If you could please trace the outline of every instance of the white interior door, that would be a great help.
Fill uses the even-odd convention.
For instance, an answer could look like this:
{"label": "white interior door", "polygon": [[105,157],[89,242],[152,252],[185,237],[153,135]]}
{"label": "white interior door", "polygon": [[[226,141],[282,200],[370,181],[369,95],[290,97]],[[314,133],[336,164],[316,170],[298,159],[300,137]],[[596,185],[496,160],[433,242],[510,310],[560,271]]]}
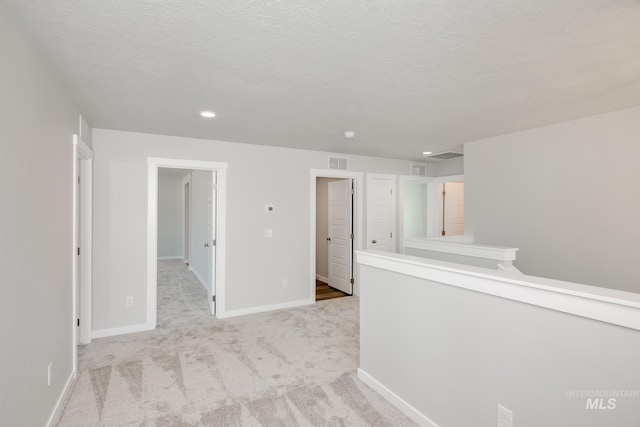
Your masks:
{"label": "white interior door", "polygon": [[[92,238],[91,234],[92,204],[92,167],[93,151],[80,139],[74,134],[74,150],[76,154],[73,170],[74,187],[73,196],[74,204],[73,209],[73,245],[73,276],[75,301],[74,299],[73,337],[76,344],[87,344],[91,342],[92,328],[91,310],[92,300]],[[74,365],[77,360],[77,355],[74,351]]]}
{"label": "white interior door", "polygon": [[82,289],[81,260],[82,222],[81,224],[82,210],[82,193],[80,183],[81,185],[81,173],[80,169],[82,164],[82,158],[76,158],[76,163],[78,171],[76,178],[76,188],[75,219],[75,240],[74,244],[76,249],[76,258],[74,276],[75,274],[75,296],[74,307],[76,315],[74,331],[76,343],[81,343],[80,328],[81,309]]}
{"label": "white interior door", "polygon": [[208,196],[207,207],[207,234],[210,238],[207,256],[207,270],[208,280],[210,284],[211,294],[210,305],[212,315],[215,315],[216,306],[215,301],[216,290],[215,283],[215,276],[216,242],[216,172],[212,170],[209,178],[207,192]]}
{"label": "white interior door", "polygon": [[395,175],[369,175],[367,178],[367,209],[366,213],[367,223],[367,249],[372,249],[384,251],[395,252],[395,226],[396,222],[395,217],[395,196],[394,192],[396,181]]}
{"label": "white interior door", "polygon": [[190,240],[189,242],[190,234],[190,183],[186,182],[184,185],[184,199],[185,203],[184,210],[184,261],[189,264],[189,260]]}
{"label": "white interior door", "polygon": [[190,192],[190,223],[189,228],[191,236],[189,240],[191,248],[189,252],[189,267],[207,291],[207,303],[212,313],[216,310],[212,301],[215,294],[215,285],[214,281],[215,265],[212,259],[215,255],[213,238],[215,230],[215,191],[213,170],[196,170],[191,173]]}
{"label": "white interior door", "polygon": [[443,226],[442,228],[444,236],[464,235],[464,182],[447,182],[443,184]]}
{"label": "white interior door", "polygon": [[353,196],[351,179],[328,182],[328,228],[329,232],[328,241],[328,274],[329,286],[351,295],[353,291],[352,275],[353,257]]}

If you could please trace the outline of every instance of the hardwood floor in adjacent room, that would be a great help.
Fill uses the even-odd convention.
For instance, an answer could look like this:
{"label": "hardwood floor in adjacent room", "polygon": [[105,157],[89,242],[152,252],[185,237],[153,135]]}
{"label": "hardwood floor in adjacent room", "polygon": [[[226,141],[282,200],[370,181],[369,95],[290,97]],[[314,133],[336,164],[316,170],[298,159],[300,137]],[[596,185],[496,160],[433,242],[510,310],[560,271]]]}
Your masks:
{"label": "hardwood floor in adjacent room", "polygon": [[331,287],[328,284],[317,279],[316,282],[316,301],[318,301],[349,296],[349,295],[341,291]]}

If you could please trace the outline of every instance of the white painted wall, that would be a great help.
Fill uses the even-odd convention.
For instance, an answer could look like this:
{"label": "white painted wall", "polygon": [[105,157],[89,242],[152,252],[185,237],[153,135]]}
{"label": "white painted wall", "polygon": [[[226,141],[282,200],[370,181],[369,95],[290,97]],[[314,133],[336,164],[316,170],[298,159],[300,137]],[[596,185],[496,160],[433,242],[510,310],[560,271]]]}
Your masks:
{"label": "white painted wall", "polygon": [[183,218],[184,214],[182,177],[173,175],[164,175],[159,171],[158,184],[158,258],[183,258],[184,234],[184,223]]}
{"label": "white painted wall", "polygon": [[459,175],[464,173],[464,157],[455,158],[435,163],[435,176],[448,176]]}
{"label": "white painted wall", "polygon": [[[531,427],[543,426],[556,427],[574,426],[589,427],[637,425],[640,418],[639,397],[618,398],[615,410],[586,409],[587,398],[566,396],[569,391],[638,390],[640,375],[637,365],[640,358],[640,331],[532,305],[361,264],[360,325],[360,368],[440,427],[497,426],[497,403],[513,411],[514,426]],[[389,292],[389,283],[393,284],[394,292]],[[559,294],[556,302],[565,300]]]}
{"label": "white painted wall", "polygon": [[328,182],[341,180],[334,178],[317,178],[316,183],[316,274],[328,279],[328,243],[326,239],[329,235],[328,226]]}
{"label": "white painted wall", "polygon": [[[0,426],[42,426],[46,424],[72,372],[72,159],[73,155],[72,134],[79,132],[79,111],[58,81],[55,75],[5,8],[4,4],[0,3],[0,155],[0,192],[2,199],[0,214],[0,344]],[[47,365],[53,361],[53,374],[51,386],[47,386]]]}
{"label": "white painted wall", "polygon": [[210,241],[208,226],[208,183],[212,177],[212,171],[194,171],[191,175],[191,221],[190,252],[190,267],[194,273],[208,291],[209,295],[213,295],[211,281],[208,273],[207,264],[209,253],[204,244]]}
{"label": "white painted wall", "polygon": [[[97,129],[93,132],[95,157],[94,216],[94,329],[105,329],[146,323],[146,228],[147,156],[228,162],[226,311],[309,300],[309,234],[310,228],[309,195],[310,169],[325,169],[329,153],[136,133]],[[350,170],[397,174],[406,173],[409,167],[408,161],[356,156],[350,156]],[[136,303],[133,308],[125,308],[126,295],[134,295]],[[275,204],[275,213],[265,215],[264,204]],[[264,238],[264,228],[273,228],[273,238]],[[282,287],[282,280],[287,277],[288,287]]]}
{"label": "white painted wall", "polygon": [[405,181],[400,185],[403,185],[403,237],[427,237],[428,220],[427,216],[428,192],[428,183],[412,181]]}
{"label": "white painted wall", "polygon": [[640,143],[640,107],[638,107],[465,144],[465,228],[467,233],[474,235],[478,243],[519,247],[518,259],[514,265],[527,274],[636,292],[640,292],[640,282],[637,277],[638,245],[640,238]]}

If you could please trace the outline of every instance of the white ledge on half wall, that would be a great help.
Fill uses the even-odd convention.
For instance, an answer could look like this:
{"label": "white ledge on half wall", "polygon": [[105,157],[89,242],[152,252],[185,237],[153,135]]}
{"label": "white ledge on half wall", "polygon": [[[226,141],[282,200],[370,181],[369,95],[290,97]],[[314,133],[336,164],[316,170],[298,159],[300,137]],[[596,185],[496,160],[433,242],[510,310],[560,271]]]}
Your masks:
{"label": "white ledge on half wall", "polygon": [[356,252],[358,264],[415,277],[430,281],[483,293],[600,321],[633,329],[640,330],[640,294],[593,286],[543,278],[521,274],[515,275],[502,271],[422,258],[400,254],[370,250]]}
{"label": "white ledge on half wall", "polygon": [[403,249],[414,249],[459,255],[471,257],[488,259],[497,261],[510,262],[515,260],[518,248],[476,244],[472,235],[464,235],[462,236],[441,237],[429,238],[411,238],[403,240]]}

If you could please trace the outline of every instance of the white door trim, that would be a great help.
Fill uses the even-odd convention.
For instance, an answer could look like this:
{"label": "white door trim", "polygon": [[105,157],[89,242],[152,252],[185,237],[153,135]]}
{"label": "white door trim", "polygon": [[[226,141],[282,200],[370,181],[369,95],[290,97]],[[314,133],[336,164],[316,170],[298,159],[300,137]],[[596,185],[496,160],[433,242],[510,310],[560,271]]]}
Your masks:
{"label": "white door trim", "polygon": [[148,190],[147,235],[147,329],[155,329],[157,322],[157,245],[158,167],[216,171],[217,175],[216,242],[215,261],[215,289],[217,312],[217,316],[223,317],[225,312],[225,278],[226,270],[225,266],[226,246],[226,181],[227,163],[167,158],[148,157]]}
{"label": "white door trim", "polygon": [[[72,219],[73,226],[72,239],[72,299],[73,303],[72,318],[73,371],[75,376],[77,372],[77,345],[91,343],[92,333],[92,228],[92,165],[94,154],[90,147],[75,133],[72,140],[73,144],[73,156],[72,195],[73,204]],[[78,261],[77,248],[77,243],[81,249],[80,264],[80,283],[77,283],[77,265]],[[80,288],[80,296],[79,313],[77,309],[76,301],[78,287]],[[76,336],[76,320],[81,318],[79,334]],[[78,229],[78,203],[80,207],[80,229]],[[77,181],[79,175],[81,183],[79,192]]]}
{"label": "white door trim", "polygon": [[[351,172],[342,170],[324,169],[310,169],[310,229],[309,233],[310,247],[310,256],[309,300],[311,304],[315,304],[316,272],[316,184],[317,178],[330,178],[353,179],[355,191],[354,198],[354,219],[355,241],[355,250],[361,250],[363,246],[363,200],[362,196],[363,192],[363,178],[364,174],[360,172]],[[354,278],[353,295],[359,295],[359,284],[357,274],[357,269],[354,269]]]}

